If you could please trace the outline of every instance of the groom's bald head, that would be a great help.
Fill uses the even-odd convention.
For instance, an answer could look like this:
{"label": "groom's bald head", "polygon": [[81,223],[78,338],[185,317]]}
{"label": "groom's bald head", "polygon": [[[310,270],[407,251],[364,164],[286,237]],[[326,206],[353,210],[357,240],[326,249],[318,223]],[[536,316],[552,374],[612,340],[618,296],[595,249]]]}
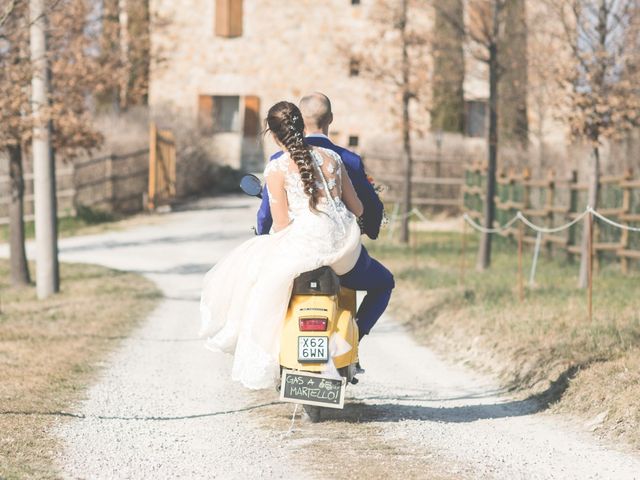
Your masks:
{"label": "groom's bald head", "polygon": [[334,118],[331,109],[331,102],[327,96],[319,92],[315,92],[305,96],[300,100],[299,107],[303,117],[308,133],[312,133],[320,131],[327,134],[328,128]]}

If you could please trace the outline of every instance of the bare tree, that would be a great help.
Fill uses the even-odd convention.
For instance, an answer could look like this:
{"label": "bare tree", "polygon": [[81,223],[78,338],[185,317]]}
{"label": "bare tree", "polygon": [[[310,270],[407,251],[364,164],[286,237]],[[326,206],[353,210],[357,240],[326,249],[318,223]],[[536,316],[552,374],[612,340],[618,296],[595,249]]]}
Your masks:
{"label": "bare tree", "polygon": [[108,64],[116,81],[97,98],[103,106],[113,107],[116,111],[126,111],[130,106],[146,104],[147,100],[150,61],[152,57],[150,41],[150,13],[148,0],[103,0],[103,10],[101,20],[100,44],[101,58],[104,64]]}
{"label": "bare tree", "polygon": [[[50,28],[46,28],[47,56],[35,56],[48,64],[46,80],[50,80],[51,88],[40,112],[39,128],[51,128],[51,149],[58,159],[70,159],[76,154],[99,146],[102,136],[92,127],[90,99],[117,84],[118,76],[113,74],[113,65],[119,58],[110,62],[99,56],[99,41],[100,29],[95,28],[95,23],[101,20],[91,15],[95,8],[90,0],[53,0],[44,4],[47,18]],[[9,159],[10,187],[10,248],[12,271],[12,282],[17,285],[28,283],[30,279],[24,249],[24,187],[23,166],[28,155],[32,153],[29,146],[32,141],[34,120],[30,101],[32,73],[32,66],[29,56],[30,42],[29,33],[31,22],[29,18],[28,0],[16,0],[0,27],[0,150]],[[55,264],[51,261],[49,273],[55,275]],[[41,69],[38,79],[44,78]]]}
{"label": "bare tree", "polygon": [[527,149],[529,142],[528,107],[529,62],[528,47],[528,28],[527,21],[526,0],[511,0],[504,3],[504,29],[501,35],[498,57],[500,67],[499,90],[499,121],[500,141],[501,145],[516,145],[522,149]]}
{"label": "bare tree", "polygon": [[[588,196],[588,205],[597,208],[600,175],[601,151],[602,142],[607,139],[618,139],[639,124],[640,98],[640,82],[637,76],[638,47],[640,40],[640,4],[635,0],[562,0],[549,3],[549,7],[561,24],[563,45],[567,52],[568,61],[558,71],[558,77],[566,89],[565,101],[563,110],[575,137],[585,139],[590,143],[592,152]],[[586,227],[583,231],[579,286],[583,289],[587,285],[588,247],[589,231]]]}
{"label": "bare tree", "polygon": [[[433,5],[464,37],[470,56],[488,66],[489,86],[489,123],[487,157],[487,175],[485,191],[485,199],[483,211],[483,227],[492,228],[495,216],[496,173],[497,169],[498,147],[498,119],[499,91],[498,86],[502,70],[500,63],[499,48],[502,42],[505,25],[506,11],[505,7],[509,0],[467,0],[466,5],[466,21],[461,21],[442,8],[440,2],[434,0]],[[477,266],[478,270],[484,270],[490,266],[491,258],[491,234],[482,232],[479,248]]]}
{"label": "bare tree", "polygon": [[559,26],[558,22],[549,22],[549,12],[544,8],[544,4],[536,4],[535,9],[530,15],[531,28],[528,28],[529,53],[528,58],[528,95],[530,102],[528,112],[531,119],[531,126],[530,130],[531,138],[536,140],[538,148],[536,164],[533,169],[539,173],[550,164],[547,146],[547,137],[551,123],[554,119],[554,108],[558,103],[558,99],[563,96],[562,88],[557,80],[558,76],[557,70],[562,61],[561,49],[562,42],[558,42]]}
{"label": "bare tree", "polygon": [[6,6],[4,10],[0,12],[0,27],[9,19],[15,9],[17,2],[17,0],[11,0]]}
{"label": "bare tree", "polygon": [[31,99],[33,122],[32,144],[34,173],[34,203],[37,259],[36,268],[36,285],[38,298],[43,299],[59,291],[59,274],[57,240],[57,224],[55,171],[52,154],[51,141],[51,125],[47,110],[50,103],[50,86],[46,37],[47,31],[47,18],[44,0],[29,0],[30,24],[30,46],[32,70]]}
{"label": "bare tree", "polygon": [[348,53],[352,58],[356,60],[363,75],[372,79],[388,91],[391,97],[397,99],[400,108],[392,109],[398,116],[398,129],[400,134],[402,147],[401,159],[404,169],[401,241],[408,244],[410,215],[412,208],[412,133],[421,130],[414,118],[418,102],[425,112],[428,93],[424,88],[427,84],[429,68],[429,57],[427,53],[428,37],[427,10],[423,2],[416,0],[380,0],[370,11],[371,28],[370,35]]}
{"label": "bare tree", "polygon": [[431,124],[431,130],[464,133],[464,83],[465,77],[464,44],[465,40],[459,29],[454,25],[462,25],[464,21],[464,11],[463,0],[445,0],[439,2],[435,14],[433,33],[433,61]]}
{"label": "bare tree", "polygon": [[24,286],[30,282],[30,278],[25,249],[25,232],[23,220],[24,213],[23,142],[30,134],[30,118],[26,110],[29,100],[29,91],[28,86],[31,76],[30,64],[27,55],[29,30],[26,15],[26,2],[13,1],[4,12],[0,26],[0,105],[0,149],[9,161],[9,220],[11,281],[14,286]]}
{"label": "bare tree", "polygon": [[[465,4],[466,14],[462,18],[458,15],[453,15],[444,2],[434,0],[432,3],[437,12],[450,23],[464,39],[466,49],[470,57],[486,65],[488,72],[489,101],[489,124],[487,140],[487,174],[483,212],[483,227],[492,229],[495,216],[496,173],[497,168],[500,126],[508,122],[505,139],[517,139],[522,144],[526,144],[528,134],[526,100],[527,72],[526,63],[527,37],[525,0],[467,0]],[[477,270],[485,270],[491,265],[491,233],[482,233],[478,253]],[[507,115],[505,119],[501,121],[501,114]]]}
{"label": "bare tree", "polygon": [[23,219],[24,215],[24,188],[22,156],[22,146],[14,144],[7,147],[7,151],[9,158],[10,196],[9,214],[10,222],[10,259],[11,277],[12,285],[17,286],[24,286],[30,284],[30,275],[27,262],[25,246],[25,232]]}

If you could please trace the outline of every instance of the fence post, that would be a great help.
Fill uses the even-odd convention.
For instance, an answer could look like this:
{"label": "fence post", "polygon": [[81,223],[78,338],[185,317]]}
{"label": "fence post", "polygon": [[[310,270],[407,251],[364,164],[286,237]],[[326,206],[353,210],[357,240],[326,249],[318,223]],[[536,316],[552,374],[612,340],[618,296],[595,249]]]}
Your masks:
{"label": "fence post", "polygon": [[116,155],[112,153],[106,158],[105,167],[105,181],[106,188],[105,197],[111,209],[111,211],[115,211],[114,198],[114,191],[113,166]]}
{"label": "fence post", "polygon": [[[507,176],[508,184],[508,196],[510,202],[512,202],[511,208],[509,210],[509,214],[511,217],[514,213],[514,210],[518,210],[512,204],[516,201],[516,185],[517,185],[516,181],[515,170],[511,167],[508,172]],[[513,234],[512,229],[509,229],[507,233],[509,237]]]}
{"label": "fence post", "polygon": [[518,290],[519,300],[521,304],[524,300],[524,294],[523,271],[523,248],[524,228],[524,224],[521,222],[519,222],[518,233]]}
{"label": "fence post", "polygon": [[155,210],[157,181],[157,127],[155,122],[151,122],[150,125],[149,152],[149,175],[147,208],[150,210]]}
{"label": "fence post", "polygon": [[78,202],[78,189],[77,187],[79,183],[76,177],[77,172],[76,167],[75,161],[70,162],[71,175],[70,173],[73,192],[71,204],[72,203],[71,215],[75,217],[77,216]]}
{"label": "fence post", "polygon": [[463,183],[460,189],[460,194],[459,198],[460,204],[460,212],[465,213],[466,211],[466,204],[465,200],[466,196],[466,189],[470,180],[468,178],[470,173],[469,170],[469,165],[465,163],[463,174]]}
{"label": "fence post", "polygon": [[588,275],[588,314],[589,322],[592,322],[592,312],[593,276],[593,215],[590,211],[587,217],[588,239],[588,267],[587,271]]}
{"label": "fence post", "polygon": [[467,222],[463,219],[461,246],[460,272],[460,276],[459,280],[461,285],[464,289],[465,276],[466,264],[466,253],[467,231]]}
{"label": "fence post", "polygon": [[[632,171],[630,168],[625,171],[622,182],[624,186],[622,188],[623,192],[622,199],[622,208],[623,214],[631,214],[631,196],[632,192],[631,187],[624,185],[624,183],[630,181],[632,178]],[[620,242],[620,250],[624,250],[628,249],[629,243],[629,230],[623,229],[621,233]],[[619,255],[620,258],[621,270],[623,274],[628,274],[629,268],[629,258],[625,255]]]}
{"label": "fence post", "polygon": [[[440,180],[441,174],[441,166],[442,156],[441,141],[442,140],[438,141],[438,146],[436,155],[435,168],[435,178]],[[433,190],[434,198],[439,198],[441,188],[440,187],[439,183],[435,183]]]}
{"label": "fence post", "polygon": [[[571,214],[577,213],[578,195],[578,191],[576,187],[578,178],[578,174],[576,170],[572,170],[570,174],[568,185],[569,191],[569,206],[567,216],[569,220],[573,219]],[[574,226],[568,229],[567,236],[567,262],[573,263],[575,259],[573,252],[571,252],[570,248],[575,245],[576,231],[576,227]]]}
{"label": "fence post", "polygon": [[523,188],[522,207],[522,214],[524,215],[527,209],[529,209],[530,205],[531,186],[530,186],[529,182],[531,179],[531,172],[529,168],[525,167],[521,176],[522,188]]}
{"label": "fence post", "polygon": [[600,232],[600,227],[598,223],[592,221],[592,227],[591,225],[592,231],[591,233],[592,237],[593,259],[593,272],[599,275],[600,271],[601,251],[599,250],[597,245],[593,245],[594,242],[597,243],[599,238]]}
{"label": "fence post", "polygon": [[504,181],[505,177],[504,171],[501,167],[496,170],[496,191],[495,202],[496,208],[495,217],[498,221],[499,224],[501,224],[503,220],[502,215],[503,209],[503,202],[502,198],[505,194],[508,195],[509,193],[508,187],[506,186]]}
{"label": "fence post", "polygon": [[169,193],[172,198],[176,196],[177,184],[177,172],[176,157],[177,153],[176,142],[172,132],[168,132],[171,140],[171,145],[168,152],[169,158],[169,170],[170,174]]}
{"label": "fence post", "polygon": [[524,215],[524,210],[528,209],[530,204],[530,192],[531,188],[529,184],[530,179],[531,175],[529,168],[525,167],[523,171],[522,177],[523,191],[523,213]]}
{"label": "fence post", "polygon": [[[477,161],[474,165],[474,173],[473,186],[480,189],[475,191],[482,192],[483,184],[483,167],[481,162]],[[475,200],[478,201],[479,199],[479,208],[482,212],[482,193],[475,193]],[[478,205],[478,203],[475,204]]]}
{"label": "fence post", "polygon": [[[547,212],[547,218],[546,224],[547,228],[553,228],[554,220],[554,213],[555,191],[555,173],[553,169],[549,169],[547,177],[548,182],[547,186],[545,202],[545,208]],[[550,258],[553,252],[553,242],[547,242],[547,253]]]}

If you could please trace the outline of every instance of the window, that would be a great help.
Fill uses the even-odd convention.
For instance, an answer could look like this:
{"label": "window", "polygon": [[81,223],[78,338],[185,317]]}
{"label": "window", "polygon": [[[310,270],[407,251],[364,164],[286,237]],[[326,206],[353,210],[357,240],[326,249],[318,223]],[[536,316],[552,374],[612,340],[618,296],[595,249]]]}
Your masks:
{"label": "window", "polygon": [[356,135],[350,135],[348,138],[348,146],[353,148],[358,147],[359,143],[359,137]]}
{"label": "window", "polygon": [[472,101],[465,101],[465,132],[468,137],[484,137],[486,133],[487,102],[483,100],[474,100]]}
{"label": "window", "polygon": [[239,121],[239,96],[213,96],[213,114],[214,122],[213,127],[216,132],[238,132],[240,128]]}
{"label": "window", "polygon": [[243,36],[243,0],[215,0],[216,4],[215,19],[215,35],[228,38]]}
{"label": "window", "polygon": [[198,119],[201,132],[205,134],[227,132],[240,132],[240,117],[239,113],[240,101],[240,96],[213,96],[201,95],[199,98],[199,117]]}
{"label": "window", "polygon": [[349,69],[349,76],[353,77],[358,76],[359,76],[360,72],[360,61],[357,59],[352,58],[351,60],[350,58]]}

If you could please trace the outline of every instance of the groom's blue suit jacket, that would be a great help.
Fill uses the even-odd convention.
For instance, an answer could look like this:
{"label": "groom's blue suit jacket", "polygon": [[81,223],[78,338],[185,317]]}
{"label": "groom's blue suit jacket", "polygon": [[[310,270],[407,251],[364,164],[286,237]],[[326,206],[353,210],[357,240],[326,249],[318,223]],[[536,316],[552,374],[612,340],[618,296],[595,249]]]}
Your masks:
{"label": "groom's blue suit jacket", "polygon": [[[364,233],[372,239],[377,239],[379,232],[383,214],[383,205],[373,187],[367,179],[361,157],[353,152],[332,143],[329,139],[322,137],[307,137],[306,142],[310,145],[326,148],[334,151],[341,157],[356,192],[364,207],[363,219]],[[269,233],[273,222],[269,204],[268,190],[265,183],[262,196],[262,202],[257,215],[257,231],[260,235]],[[270,160],[277,158],[284,152],[278,152],[272,156]]]}

